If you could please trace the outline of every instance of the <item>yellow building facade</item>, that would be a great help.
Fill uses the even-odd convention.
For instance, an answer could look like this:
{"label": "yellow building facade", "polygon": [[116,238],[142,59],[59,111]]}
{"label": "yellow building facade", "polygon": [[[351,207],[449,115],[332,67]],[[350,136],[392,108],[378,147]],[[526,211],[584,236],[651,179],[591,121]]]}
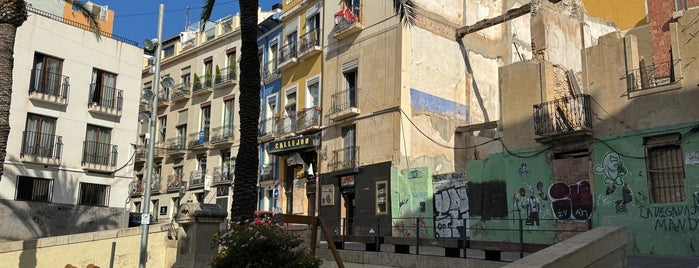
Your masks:
{"label": "yellow building facade", "polygon": [[649,24],[646,18],[647,11],[645,1],[633,0],[612,1],[604,0],[582,0],[588,13],[593,16],[602,18],[609,21],[616,23],[620,30],[625,30]]}

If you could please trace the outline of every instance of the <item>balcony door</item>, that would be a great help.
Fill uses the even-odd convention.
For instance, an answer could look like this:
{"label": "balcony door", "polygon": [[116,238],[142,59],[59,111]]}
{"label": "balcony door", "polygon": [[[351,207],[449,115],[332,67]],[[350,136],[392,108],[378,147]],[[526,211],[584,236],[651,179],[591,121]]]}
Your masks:
{"label": "balcony door", "polygon": [[345,82],[346,93],[345,94],[345,109],[347,108],[356,107],[357,102],[356,98],[357,84],[357,68],[344,72]]}
{"label": "balcony door", "polygon": [[57,96],[61,95],[60,89],[62,72],[62,60],[41,54],[36,54],[34,61],[33,89],[42,93]]}
{"label": "balcony door", "polygon": [[93,125],[88,125],[86,133],[84,155],[85,153],[85,161],[91,163],[97,164],[108,165],[110,157],[111,150],[111,146],[110,142],[111,138],[111,129]]}
{"label": "balcony door", "polygon": [[[211,106],[206,106],[201,108],[201,114],[200,131],[203,132],[204,140],[204,142],[208,142],[209,140],[210,126],[211,110]],[[200,135],[202,135],[201,132]]]}
{"label": "balcony door", "polygon": [[90,101],[92,105],[105,106],[115,108],[116,95],[116,74],[111,73],[101,70],[97,69],[93,69],[92,78],[92,82],[90,90]]}
{"label": "balcony door", "polygon": [[49,157],[53,156],[56,120],[57,119],[34,114],[28,114],[26,123],[22,154],[35,155],[45,157]]}
{"label": "balcony door", "polygon": [[345,168],[353,167],[356,162],[356,127],[353,125],[345,127],[342,128],[342,134],[344,146],[343,155],[344,158],[342,163]]}

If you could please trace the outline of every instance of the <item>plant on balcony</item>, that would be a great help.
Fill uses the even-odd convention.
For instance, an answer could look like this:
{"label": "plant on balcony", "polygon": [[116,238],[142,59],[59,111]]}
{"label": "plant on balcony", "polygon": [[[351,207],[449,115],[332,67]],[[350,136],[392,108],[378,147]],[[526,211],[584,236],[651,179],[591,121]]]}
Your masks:
{"label": "plant on balcony", "polygon": [[320,267],[320,262],[319,258],[311,254],[309,250],[303,247],[303,240],[300,236],[287,232],[278,224],[268,221],[261,221],[257,223],[232,223],[223,231],[214,234],[214,242],[221,249],[218,254],[213,257],[209,264],[214,267]]}
{"label": "plant on balcony", "polygon": [[201,82],[199,76],[195,73],[193,76],[193,90],[195,91],[201,89]]}
{"label": "plant on balcony", "polygon": [[237,64],[235,60],[234,60],[232,61],[231,61],[228,72],[228,78],[231,80],[236,79],[236,74]]}
{"label": "plant on balcony", "polygon": [[207,68],[205,72],[205,83],[206,87],[210,87],[211,85],[212,80],[212,76],[210,68]]}
{"label": "plant on balcony", "polygon": [[215,68],[215,80],[214,80],[216,84],[220,83],[222,79],[220,70],[218,65],[216,65]]}

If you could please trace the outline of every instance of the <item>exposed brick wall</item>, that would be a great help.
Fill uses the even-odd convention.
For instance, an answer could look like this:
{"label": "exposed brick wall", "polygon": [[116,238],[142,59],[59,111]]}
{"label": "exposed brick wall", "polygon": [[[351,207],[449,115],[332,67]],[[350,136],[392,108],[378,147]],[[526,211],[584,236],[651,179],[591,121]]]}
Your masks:
{"label": "exposed brick wall", "polygon": [[[669,28],[669,23],[671,22],[673,13],[675,10],[675,0],[647,0],[649,27],[652,38],[653,56],[654,65],[669,61],[671,60],[670,56],[671,42]],[[687,7],[690,8],[699,6],[699,0],[687,0]]]}

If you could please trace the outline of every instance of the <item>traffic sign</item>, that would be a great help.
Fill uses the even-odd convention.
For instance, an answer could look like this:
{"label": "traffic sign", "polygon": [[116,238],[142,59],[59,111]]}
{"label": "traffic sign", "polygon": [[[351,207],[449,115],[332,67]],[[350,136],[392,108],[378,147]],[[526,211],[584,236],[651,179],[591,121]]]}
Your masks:
{"label": "traffic sign", "polygon": [[279,195],[279,191],[278,188],[275,188],[273,191],[273,195],[274,199],[278,199]]}

